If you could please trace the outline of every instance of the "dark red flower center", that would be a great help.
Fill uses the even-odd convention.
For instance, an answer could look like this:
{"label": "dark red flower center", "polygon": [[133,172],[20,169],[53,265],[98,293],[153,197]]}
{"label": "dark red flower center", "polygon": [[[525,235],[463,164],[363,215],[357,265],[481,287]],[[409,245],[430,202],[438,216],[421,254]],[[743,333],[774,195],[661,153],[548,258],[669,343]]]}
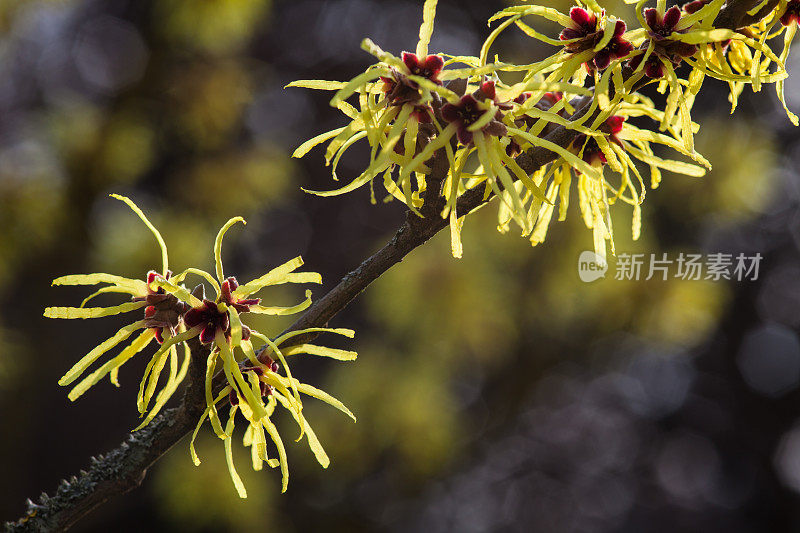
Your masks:
{"label": "dark red flower center", "polygon": [[786,10],[780,19],[781,23],[785,26],[787,26],[793,22],[800,23],[800,0],[792,0],[788,2]]}
{"label": "dark red flower center", "polygon": [[[380,78],[383,83],[382,91],[386,96],[388,105],[401,106],[405,104],[418,102],[422,96],[420,92],[418,83],[408,78],[409,75],[419,76],[427,79],[436,84],[441,85],[438,76],[444,65],[444,60],[438,55],[428,55],[424,60],[420,60],[416,54],[403,51],[402,60],[408,72],[404,73],[392,68],[392,76],[384,76]],[[421,122],[430,122],[430,117],[428,111],[432,111],[431,106],[419,104],[414,107],[413,115]]]}
{"label": "dark red flower center", "polygon": [[653,39],[658,40],[668,38],[675,31],[682,14],[681,9],[677,6],[673,6],[665,12],[663,16],[654,8],[645,9],[644,16],[650,31],[650,35]]}
{"label": "dark red flower center", "polygon": [[200,307],[193,308],[188,311],[184,317],[184,323],[188,329],[201,327],[200,340],[203,344],[211,343],[214,339],[218,330],[228,334],[230,329],[230,320],[227,312],[220,312],[216,303],[206,299]]}
{"label": "dark red flower center", "polygon": [[[585,135],[579,135],[573,142],[572,149],[578,153],[583,152],[582,159],[586,162],[592,165],[600,164],[601,166],[607,164],[607,159],[605,155],[594,137],[589,137]],[[621,141],[616,137],[622,130],[625,118],[621,116],[612,116],[605,121],[601,126],[600,130],[607,134],[605,139],[618,145],[622,146]]]}
{"label": "dark red flower center", "polygon": [[235,308],[240,313],[249,312],[251,306],[259,304],[260,300],[259,298],[247,299],[238,299],[233,297],[232,292],[236,290],[239,285],[235,277],[230,277],[221,283],[221,301],[225,302],[226,304]]}
{"label": "dark red flower center", "polygon": [[169,280],[172,273],[168,270],[165,276],[155,271],[149,271],[146,277],[147,296],[133,298],[134,301],[145,301],[147,305],[144,310],[145,326],[154,330],[156,340],[163,344],[163,329],[168,328],[173,335],[181,317],[188,309],[188,306],[179,300],[173,295],[168,293],[161,287],[153,288],[153,283],[157,280]]}
{"label": "dark red flower center", "polygon": [[437,55],[428,55],[424,60],[420,60],[416,54],[407,52],[403,52],[401,56],[402,61],[408,69],[410,74],[423,77],[435,83],[440,84],[438,76],[444,66],[444,62],[443,58]]}
{"label": "dark red flower center", "polygon": [[570,10],[570,17],[573,23],[564,29],[558,37],[562,40],[569,40],[583,38],[597,32],[597,16],[588,12],[584,9],[576,6]]}
{"label": "dark red flower center", "polygon": [[[571,53],[579,53],[594,49],[603,39],[605,31],[599,24],[597,16],[579,7],[573,7],[570,12],[571,23],[569,27],[564,28],[558,37],[562,40],[571,42],[565,44],[565,49]],[[595,53],[594,57],[586,63],[587,69],[591,71],[596,70],[603,70],[609,66],[612,60],[623,58],[630,54],[633,49],[633,45],[622,37],[626,31],[627,27],[624,21],[618,20],[615,25],[613,37],[603,49]]]}

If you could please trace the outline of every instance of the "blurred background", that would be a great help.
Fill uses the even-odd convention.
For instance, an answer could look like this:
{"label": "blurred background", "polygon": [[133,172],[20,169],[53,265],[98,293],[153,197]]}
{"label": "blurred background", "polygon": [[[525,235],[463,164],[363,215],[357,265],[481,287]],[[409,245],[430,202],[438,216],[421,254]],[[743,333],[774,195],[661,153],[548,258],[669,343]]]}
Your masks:
{"label": "blurred background", "polygon": [[[464,225],[465,258],[451,259],[448,235],[440,235],[378,281],[331,324],[358,330],[354,342],[326,341],[360,352],[356,363],[296,358],[293,373],[341,398],[360,417],[357,425],[326,406],[307,402],[308,415],[333,462],[324,472],[303,443],[288,446],[291,476],[288,494],[280,495],[277,471],[251,472],[247,450],[234,446],[235,459],[251,498],[239,500],[228,477],[221,444],[206,427],[199,439],[200,468],[193,466],[184,440],[149,472],[141,488],[92,512],[75,531],[545,531],[562,532],[665,531],[800,531],[800,189],[800,136],[782,113],[771,88],[755,96],[747,89],[735,117],[730,117],[726,85],[707,80],[695,112],[699,151],[714,163],[714,171],[702,179],[667,174],[659,190],[647,195],[642,239],[630,241],[628,210],[617,212],[617,251],[631,253],[762,253],[759,280],[746,282],[578,280],[576,258],[593,244],[573,202],[568,222],[554,223],[547,241],[533,250],[524,238],[496,233],[495,208],[482,210]],[[72,322],[43,319],[45,305],[75,305],[88,291],[49,285],[62,274],[103,271],[139,278],[160,262],[152,237],[126,207],[106,196],[112,191],[132,196],[165,235],[174,270],[190,265],[209,269],[213,238],[221,222],[238,214],[249,222],[226,237],[225,270],[247,280],[299,254],[326,280],[317,298],[388,239],[405,216],[398,203],[370,205],[368,189],[333,199],[304,195],[300,188],[334,188],[319,148],[300,161],[287,157],[301,141],[343,124],[341,116],[326,104],[330,94],[281,87],[293,79],[350,79],[373,61],[358,45],[367,35],[392,53],[415,49],[422,2],[218,0],[4,1],[0,3],[0,466],[0,520],[16,519],[24,513],[24,502],[88,465],[90,456],[116,447],[138,423],[134,397],[145,359],[132,360],[120,373],[121,390],[104,381],[72,405],[56,381],[82,355],[129,320],[124,317]],[[506,4],[493,0],[441,0],[431,50],[475,55],[487,33],[486,19]],[[507,60],[528,62],[551,52],[511,30],[496,45]],[[356,176],[367,153],[353,149],[340,167],[340,176]],[[787,81],[789,106],[800,110],[800,75]],[[296,301],[300,290],[270,293],[277,306]],[[261,330],[276,335],[289,321],[259,321]],[[789,72],[800,72],[800,54],[795,54]],[[291,433],[290,419],[278,423]]]}

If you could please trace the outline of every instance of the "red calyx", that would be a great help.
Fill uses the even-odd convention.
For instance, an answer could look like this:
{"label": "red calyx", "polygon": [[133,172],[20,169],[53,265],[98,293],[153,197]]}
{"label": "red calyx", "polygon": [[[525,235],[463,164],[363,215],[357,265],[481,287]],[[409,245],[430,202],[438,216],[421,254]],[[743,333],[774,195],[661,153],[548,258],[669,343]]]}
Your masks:
{"label": "red calyx", "polygon": [[217,304],[209,300],[204,300],[202,306],[190,309],[184,317],[184,322],[189,329],[197,327],[202,327],[200,338],[200,343],[207,344],[213,342],[218,329],[229,335],[230,323],[228,313],[221,313],[218,309]]}
{"label": "red calyx", "polygon": [[570,10],[570,17],[572,21],[572,25],[564,29],[558,37],[562,40],[571,40],[585,37],[593,33],[597,32],[597,15],[591,14],[584,9],[576,6]]}
{"label": "red calyx", "polygon": [[780,18],[781,24],[785,26],[789,25],[793,22],[800,23],[800,1],[796,0],[790,0],[788,4],[784,13]]}
{"label": "red calyx", "polygon": [[221,291],[221,300],[230,306],[234,307],[239,313],[248,312],[251,306],[260,303],[260,299],[256,298],[252,299],[237,299],[233,297],[232,293],[239,285],[235,277],[230,277],[223,281],[220,287]]}
{"label": "red calyx", "polygon": [[401,56],[402,61],[408,69],[410,74],[424,77],[437,84],[441,84],[438,78],[438,76],[444,66],[444,62],[443,58],[437,55],[428,55],[424,60],[420,60],[416,54],[407,52],[403,52]]}

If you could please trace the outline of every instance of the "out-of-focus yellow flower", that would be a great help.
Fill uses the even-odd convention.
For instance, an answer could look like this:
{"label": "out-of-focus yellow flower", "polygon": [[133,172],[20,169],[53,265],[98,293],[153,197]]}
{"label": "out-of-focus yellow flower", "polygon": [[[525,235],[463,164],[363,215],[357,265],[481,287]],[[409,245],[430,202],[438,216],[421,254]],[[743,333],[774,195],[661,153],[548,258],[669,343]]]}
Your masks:
{"label": "out-of-focus yellow flower", "polygon": [[[792,16],[793,2],[781,0],[773,10],[759,21],[735,32],[730,36],[724,36],[721,30],[711,30],[716,13],[712,10],[698,21],[697,26],[722,38],[712,42],[707,42],[698,48],[698,53],[686,60],[697,72],[727,82],[730,87],[731,112],[734,112],[738,104],[738,99],[746,85],[750,85],[754,92],[759,92],[764,83],[774,83],[779,98],[790,120],[796,127],[799,123],[796,115],[787,109],[784,96],[784,82],[788,75],[785,64],[796,29],[796,20]],[[685,5],[683,9],[692,16],[698,16],[700,7],[708,11],[714,2],[707,0],[696,0]],[[782,34],[784,35],[784,49],[779,56],[772,51],[768,42]],[[756,6],[752,12],[756,12],[762,8],[763,3]]]}

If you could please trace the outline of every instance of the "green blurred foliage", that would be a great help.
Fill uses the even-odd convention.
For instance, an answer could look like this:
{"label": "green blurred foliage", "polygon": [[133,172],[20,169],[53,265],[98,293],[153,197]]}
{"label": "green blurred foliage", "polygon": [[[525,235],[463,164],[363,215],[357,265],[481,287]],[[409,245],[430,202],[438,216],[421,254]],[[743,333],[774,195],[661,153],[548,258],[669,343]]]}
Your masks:
{"label": "green blurred foliage", "polygon": [[[159,503],[159,510],[165,522],[180,531],[215,530],[239,531],[243,533],[261,532],[268,529],[289,532],[293,530],[281,514],[270,502],[279,496],[280,487],[275,478],[278,474],[265,466],[267,471],[255,472],[249,467],[249,453],[234,452],[234,461],[248,491],[249,500],[241,500],[231,487],[222,442],[209,432],[197,441],[196,447],[202,462],[198,468],[194,466],[184,446],[178,453],[172,453],[165,457],[153,479],[153,491]],[[237,443],[241,443],[241,435],[237,434],[235,438]]]}
{"label": "green blurred foliage", "polygon": [[[663,203],[673,212],[688,203],[684,209],[692,216],[712,215],[727,223],[745,222],[752,219],[764,210],[773,199],[778,176],[776,146],[773,132],[758,121],[738,116],[709,117],[703,121],[701,127],[702,135],[698,136],[697,150],[713,163],[713,169],[704,177],[702,186],[690,178],[674,178],[674,185],[667,193]],[[703,187],[705,194],[696,194],[698,185]]]}
{"label": "green blurred foliage", "polygon": [[155,4],[154,15],[159,33],[174,46],[189,50],[219,55],[235,53],[247,44],[257,26],[265,22],[263,17],[268,13],[271,2],[267,0],[161,0]]}
{"label": "green blurred foliage", "polygon": [[247,70],[248,65],[229,59],[220,59],[215,61],[198,61],[183,65],[171,70],[166,81],[170,102],[169,109],[174,115],[173,120],[177,141],[188,148],[213,149],[231,141],[231,137],[238,129],[243,109],[250,101],[252,95],[251,78]]}

